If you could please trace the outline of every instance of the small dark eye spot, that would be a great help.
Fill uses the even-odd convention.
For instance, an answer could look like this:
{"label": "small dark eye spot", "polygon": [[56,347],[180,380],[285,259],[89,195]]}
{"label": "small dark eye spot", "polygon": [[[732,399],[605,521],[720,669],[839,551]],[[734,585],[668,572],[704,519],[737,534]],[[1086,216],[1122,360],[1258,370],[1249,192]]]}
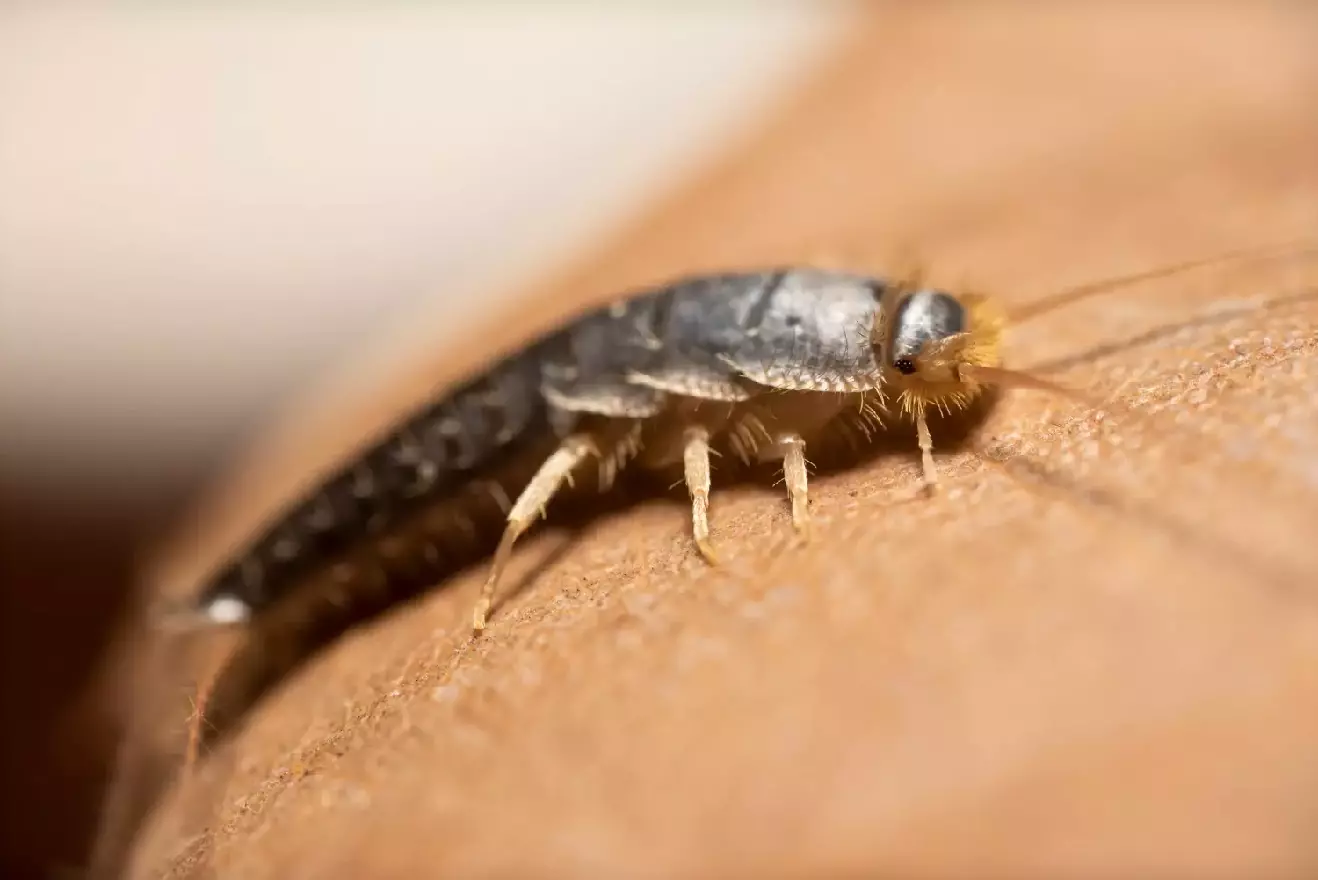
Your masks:
{"label": "small dark eye spot", "polygon": [[913,360],[909,358],[899,358],[893,364],[894,368],[904,375],[909,375],[914,374],[917,370],[916,366]]}

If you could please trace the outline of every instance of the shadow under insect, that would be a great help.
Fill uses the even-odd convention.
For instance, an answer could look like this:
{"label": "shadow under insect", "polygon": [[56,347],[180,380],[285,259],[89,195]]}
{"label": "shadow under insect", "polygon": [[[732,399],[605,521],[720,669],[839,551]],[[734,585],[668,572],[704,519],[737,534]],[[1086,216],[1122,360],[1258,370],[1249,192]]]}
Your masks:
{"label": "shadow under insect", "polygon": [[[356,582],[351,589],[327,588],[327,575],[312,579],[269,614],[258,618],[241,634],[239,643],[215,676],[206,698],[197,750],[200,755],[220,745],[238,729],[252,708],[320,651],[352,629],[372,623],[386,614],[401,613],[424,594],[488,559],[497,544],[504,521],[501,510],[492,506],[472,513],[463,541],[446,547],[443,563],[435,566],[418,555],[405,570],[393,570],[385,583]],[[665,498],[684,511],[690,503],[679,480],[667,472],[624,471],[609,492],[601,492],[595,475],[588,473],[553,500],[544,527],[565,536],[523,576],[502,586],[496,604],[504,605],[570,552],[587,527],[600,519],[617,515],[639,501]],[[809,456],[815,473],[822,476],[873,462],[884,457],[919,457],[914,426],[896,419],[865,436],[857,429],[835,427],[812,439]],[[990,388],[965,409],[930,417],[939,453],[957,452],[969,445],[1000,395]],[[744,463],[723,455],[714,476],[714,492],[735,486],[757,486],[768,492],[781,475],[781,467],[772,463]]]}

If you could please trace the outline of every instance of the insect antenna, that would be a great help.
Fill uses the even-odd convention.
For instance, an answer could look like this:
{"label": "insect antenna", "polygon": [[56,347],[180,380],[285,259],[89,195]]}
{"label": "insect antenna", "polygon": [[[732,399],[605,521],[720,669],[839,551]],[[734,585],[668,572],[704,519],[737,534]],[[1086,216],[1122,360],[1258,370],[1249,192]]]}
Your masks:
{"label": "insect antenna", "polygon": [[1080,353],[1066,355],[1035,365],[1032,372],[1044,374],[1061,371],[1121,352],[1152,344],[1185,330],[1208,327],[1250,315],[1257,314],[1304,302],[1318,300],[1318,289],[1308,289],[1297,293],[1218,311],[1186,320],[1163,324],[1119,341],[1105,342]]}
{"label": "insect antenna", "polygon": [[1006,388],[1014,388],[1036,390],[1067,397],[1096,409],[1101,409],[1103,404],[1081,392],[1024,371],[1006,368],[965,364],[959,364],[956,372],[962,381]]}
{"label": "insect antenna", "polygon": [[[1210,500],[1196,493],[1194,505],[1165,502],[1184,494],[1164,489],[1151,494],[1137,483],[1124,485],[1119,492],[1106,487],[1072,483],[1020,456],[974,455],[1017,481],[1078,497],[1176,542],[1193,547],[1232,569],[1265,579],[1289,596],[1303,595],[1306,605],[1312,606],[1313,596],[1302,589],[1318,571],[1318,555],[1310,545],[1293,541],[1295,523],[1310,521],[1318,514],[1318,502],[1300,486],[1278,479],[1280,473],[1264,462],[1252,459],[1234,461],[1230,469],[1214,473],[1215,494]],[[1318,241],[1301,239],[1268,246],[1257,246],[1069,288],[1007,312],[1017,322],[1039,317],[1056,309],[1118,287],[1212,266],[1318,254]],[[1092,409],[1108,411],[1118,422],[1139,427],[1172,443],[1185,438],[1185,427],[1173,415],[1157,409],[1149,410],[1121,398],[1120,389],[1098,404],[1079,392],[1038,377],[1037,372],[959,364],[959,375],[970,382],[1040,390],[1084,402]],[[1313,299],[1316,292],[1312,289],[1259,304],[1255,308],[1270,308]],[[1160,328],[1129,341],[1135,345],[1165,336],[1169,328]],[[1259,487],[1277,485],[1264,496]],[[1100,355],[1111,348],[1110,344],[1093,352]],[[1251,511],[1249,517],[1239,517],[1241,510]]]}
{"label": "insect antenna", "polygon": [[1007,318],[1013,323],[1021,323],[1047,314],[1059,308],[1123,286],[1217,265],[1302,255],[1318,252],[1318,240],[1308,237],[1275,244],[1239,249],[1209,257],[1202,257],[1152,269],[1086,283],[1062,290],[1008,311]]}
{"label": "insect antenna", "polygon": [[[1102,293],[1106,293],[1124,286],[1217,265],[1303,256],[1318,253],[1318,241],[1311,237],[1288,240],[1284,242],[1238,249],[1226,253],[1184,261],[1170,265],[1086,283],[1065,289],[1007,311],[1008,323],[1016,324],[1038,318],[1058,309]],[[963,381],[1006,388],[1030,389],[1066,397],[1094,409],[1107,409],[1113,406],[1112,400],[1102,403],[1075,390],[1042,378],[1038,372],[961,363],[956,366],[957,374]],[[1313,290],[1299,295],[1265,303],[1265,307],[1313,297]],[[1128,415],[1132,414],[1128,408],[1117,406]]]}

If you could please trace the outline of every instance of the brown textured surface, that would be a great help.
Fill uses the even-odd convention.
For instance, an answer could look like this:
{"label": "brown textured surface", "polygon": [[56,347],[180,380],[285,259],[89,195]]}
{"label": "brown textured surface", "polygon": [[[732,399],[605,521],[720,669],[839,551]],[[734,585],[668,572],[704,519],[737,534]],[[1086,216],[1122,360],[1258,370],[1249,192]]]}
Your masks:
{"label": "brown textured surface", "polygon": [[[473,643],[465,627],[479,572],[335,644],[287,682],[188,789],[169,798],[135,856],[142,875],[162,867],[244,878],[303,876],[819,876],[831,870],[974,876],[1314,876],[1318,864],[1318,552],[1318,303],[1303,299],[1262,312],[1241,303],[1313,289],[1318,265],[1313,258],[1196,272],[1125,289],[1018,329],[1009,362],[1026,367],[1056,362],[1055,378],[1140,409],[1106,416],[1035,395],[1009,395],[979,439],[1013,464],[1004,470],[966,453],[944,457],[944,497],[906,504],[918,483],[914,456],[887,457],[812,483],[819,534],[809,547],[790,542],[787,506],[771,486],[716,492],[711,516],[727,565],[709,571],[688,544],[684,509],[659,501],[599,522],[500,609],[487,636]],[[1318,230],[1318,15],[1302,4],[1237,11],[1057,12],[984,5],[935,14],[881,17],[753,142],[603,249],[596,262],[527,294],[533,306],[500,331],[509,342],[620,286],[707,266],[821,258],[880,270],[912,247],[941,281],[968,281],[1020,303],[1065,285]],[[394,388],[398,406],[430,377],[466,369],[480,357],[476,347]],[[558,547],[557,536],[527,541],[511,580]],[[346,419],[337,439],[348,443],[370,419]]]}

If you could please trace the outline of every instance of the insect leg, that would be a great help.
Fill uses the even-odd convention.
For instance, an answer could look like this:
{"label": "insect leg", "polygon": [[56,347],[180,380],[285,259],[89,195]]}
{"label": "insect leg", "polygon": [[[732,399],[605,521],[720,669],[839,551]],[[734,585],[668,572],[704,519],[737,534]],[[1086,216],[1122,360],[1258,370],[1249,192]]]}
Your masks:
{"label": "insect leg", "polygon": [[[798,393],[767,398],[758,402],[758,408],[743,412],[737,427],[750,429],[743,437],[756,459],[763,462],[781,460],[785,484],[790,496],[794,529],[802,535],[809,536],[810,516],[808,498],[808,463],[805,456],[806,436],[815,437],[855,402],[855,396],[817,393]],[[763,438],[764,444],[756,447],[759,438]]]}
{"label": "insect leg", "polygon": [[938,486],[938,477],[932,453],[932,437],[924,413],[920,411],[916,418],[919,447],[921,451],[923,476],[926,492],[931,495],[937,492]]}
{"label": "insect leg", "polygon": [[807,486],[807,469],[804,440],[797,434],[788,434],[778,437],[778,445],[783,451],[783,465],[784,479],[791,498],[793,524],[797,531],[807,536],[809,531],[809,516]]}
{"label": "insect leg", "polygon": [[708,508],[710,485],[710,450],[708,429],[701,425],[686,429],[683,456],[685,482],[692,500],[692,520],[694,539],[703,557],[711,564],[719,564],[710,539],[708,517]]}
{"label": "insect leg", "polygon": [[547,505],[575,468],[588,457],[599,455],[598,446],[589,435],[578,434],[567,437],[555,452],[545,461],[519,496],[507,516],[507,523],[473,614],[473,629],[478,632],[484,629],[493,596],[509,559],[515,541],[534,521],[538,515],[543,515]]}

